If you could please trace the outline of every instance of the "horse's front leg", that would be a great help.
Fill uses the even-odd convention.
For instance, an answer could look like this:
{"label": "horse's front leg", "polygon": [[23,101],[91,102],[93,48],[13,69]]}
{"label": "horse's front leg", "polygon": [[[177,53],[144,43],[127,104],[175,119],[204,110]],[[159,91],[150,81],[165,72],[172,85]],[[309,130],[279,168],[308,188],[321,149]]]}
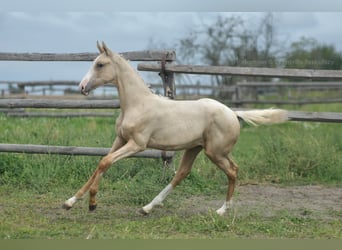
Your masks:
{"label": "horse's front leg", "polygon": [[[89,179],[77,193],[63,204],[63,208],[69,210],[77,201],[77,200],[81,199],[88,190],[90,195],[89,204],[89,209],[93,211],[96,207],[96,202],[95,197],[98,191],[99,182],[104,172],[114,163],[119,160],[134,154],[144,149],[136,144],[134,140],[130,140],[123,146],[113,152],[111,152],[115,147],[114,142],[112,149],[109,154],[106,155],[99,163],[96,169],[93,174]],[[116,144],[119,145],[119,142]]]}

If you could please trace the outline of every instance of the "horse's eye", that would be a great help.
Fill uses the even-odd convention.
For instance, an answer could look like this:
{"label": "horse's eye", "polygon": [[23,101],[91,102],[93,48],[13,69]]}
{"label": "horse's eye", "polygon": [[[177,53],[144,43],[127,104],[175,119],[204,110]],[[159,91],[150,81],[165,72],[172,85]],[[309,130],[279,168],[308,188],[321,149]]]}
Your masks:
{"label": "horse's eye", "polygon": [[98,62],[96,66],[99,68],[102,68],[104,65],[105,64],[99,63]]}

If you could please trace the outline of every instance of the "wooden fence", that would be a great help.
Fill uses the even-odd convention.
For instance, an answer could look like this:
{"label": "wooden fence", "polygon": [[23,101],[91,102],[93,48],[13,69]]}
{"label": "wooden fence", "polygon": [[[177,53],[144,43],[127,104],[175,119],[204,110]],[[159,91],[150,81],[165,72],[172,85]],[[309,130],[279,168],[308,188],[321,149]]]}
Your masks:
{"label": "wooden fence", "polygon": [[[118,100],[67,100],[25,99],[0,99],[0,108],[7,109],[8,113],[11,109],[30,108],[44,109],[48,108],[63,109],[117,109],[121,106]],[[323,122],[342,122],[342,113],[332,112],[319,112],[297,111],[288,111],[288,117],[290,121],[300,121]],[[113,116],[113,113],[101,113],[100,117],[101,116]],[[76,113],[71,113],[70,117],[81,116]],[[32,116],[45,116],[45,114],[34,113],[36,114]],[[233,110],[242,110],[244,109],[238,108],[233,108]],[[24,115],[15,115],[15,113],[11,116],[26,116]],[[60,117],[63,117],[62,113]]]}
{"label": "wooden fence", "polygon": [[[97,156],[105,156],[109,152],[110,148],[85,147],[63,146],[36,145],[30,144],[0,144],[0,152],[22,153],[41,154],[48,154],[71,155],[76,155]],[[173,152],[165,151],[165,152],[158,150],[146,150],[136,154],[130,157],[149,158],[162,158],[166,161],[168,161],[174,156]]]}
{"label": "wooden fence", "polygon": [[[249,82],[239,83],[235,86],[215,86],[211,88],[216,89],[222,92],[228,92],[232,93],[230,100],[220,100],[227,103],[239,106],[246,104],[274,104],[278,105],[289,104],[297,104],[334,103],[341,103],[342,101],[341,95],[335,98],[328,98],[319,100],[315,99],[295,100],[288,99],[284,100],[275,99],[261,100],[258,98],[256,89],[262,87],[273,88],[287,88],[316,89],[321,88],[342,90],[342,84],[336,80],[342,80],[342,70],[323,70],[301,69],[258,68],[248,67],[211,66],[193,65],[176,65],[166,65],[165,70],[174,73],[192,74],[211,75],[239,76],[250,77],[279,78],[309,80],[330,81],[334,80],[336,82],[298,82],[294,83],[288,82],[263,82],[251,83]],[[156,71],[160,70],[160,65],[148,63],[140,63],[138,66],[138,70],[145,71]],[[254,89],[254,98],[247,100],[242,90],[245,88]],[[208,88],[205,86],[197,85],[196,88]]]}
{"label": "wooden fence", "polygon": [[[169,72],[178,73],[192,74],[213,75],[221,75],[242,76],[280,78],[295,78],[323,80],[331,80],[342,79],[342,70],[322,70],[300,69],[289,69],[267,68],[240,67],[220,66],[213,66],[191,65],[165,65],[165,71]],[[143,71],[147,71],[158,72],[161,70],[161,66],[159,64],[143,63],[139,63],[138,66],[138,70]]]}
{"label": "wooden fence", "polygon": [[[6,53],[0,52],[0,61],[92,61],[100,54],[96,53],[36,53]],[[168,62],[176,61],[176,55],[174,51],[168,51],[164,50],[160,51],[158,50],[154,51],[148,50],[146,51],[140,51],[126,52],[120,53],[125,59],[132,61],[160,61],[164,60]]]}
{"label": "wooden fence", "polygon": [[[102,108],[120,108],[119,101],[101,101],[101,103],[95,100],[90,102],[85,100],[68,101],[68,100],[55,101],[51,100],[1,99],[0,108],[4,108],[8,110],[20,108],[71,108],[69,109],[79,108],[92,109],[101,107]],[[0,152],[34,153],[45,154],[60,154],[83,155],[106,155],[110,148],[93,148],[56,146],[46,145],[0,144]],[[99,55],[96,53],[81,53],[63,54],[41,53],[0,53],[0,61],[85,61],[92,61]],[[169,63],[175,62],[176,56],[174,51],[142,51],[140,52],[127,52],[121,53],[122,56],[131,61],[159,61],[163,67]],[[173,73],[165,72],[162,68],[160,74],[163,84],[165,95],[171,98],[174,98],[174,80]],[[162,158],[164,162],[171,162],[174,152],[170,152],[157,150],[146,150],[146,151],[133,155],[136,157]]]}
{"label": "wooden fence", "polygon": [[[293,82],[283,82],[278,81],[274,82],[246,82],[238,83],[235,90],[232,103],[237,105],[252,104],[271,104],[282,105],[291,104],[298,105],[328,103],[342,103],[342,82],[331,81],[325,82],[317,82],[307,81],[303,82],[299,81]],[[319,91],[320,98],[317,98],[317,94]]]}
{"label": "wooden fence", "polygon": [[[0,108],[7,109],[7,113],[12,109],[28,108],[45,109],[49,108],[60,109],[116,109],[120,108],[120,104],[118,100],[64,100],[36,99],[0,99]],[[342,113],[332,112],[320,112],[298,111],[289,111],[288,115],[289,121],[300,121],[323,122],[342,122]],[[113,116],[113,114],[109,113],[103,113],[99,116]],[[72,117],[73,116],[82,116],[81,114],[73,113]],[[233,110],[246,110],[239,108],[233,108]],[[32,115],[35,116],[40,116],[38,115]]]}
{"label": "wooden fence", "polygon": [[[157,64],[145,63],[138,64],[138,70],[145,71],[159,72],[163,81],[164,93],[172,99],[174,96],[174,73],[197,74],[234,75],[241,76],[254,76],[285,78],[301,78],[315,80],[338,80],[342,79],[342,70],[309,70],[287,69],[253,68],[212,66],[186,65],[175,65],[171,63],[175,60],[175,53],[171,51],[157,52],[146,51],[144,52],[137,52],[123,53],[123,56],[130,60],[143,61],[157,61],[162,62]],[[73,109],[77,108],[90,109],[108,109],[119,108],[119,102],[114,100],[51,100],[11,99],[0,99],[0,108],[6,109],[31,108],[56,108],[60,109],[69,108]],[[98,55],[94,53],[62,54],[30,54],[26,53],[22,54],[4,53],[0,53],[0,60],[51,61],[91,61]],[[94,148],[90,149],[70,147],[63,147],[39,145],[22,145],[0,144],[0,151],[13,152],[42,153],[88,154],[89,150],[95,152]],[[289,111],[289,119],[295,121],[342,122],[342,113],[322,112],[309,112]],[[169,153],[158,151],[157,154],[154,150],[153,155],[170,157]],[[97,155],[104,155],[110,149],[101,149]]]}
{"label": "wooden fence", "polygon": [[[279,105],[292,104],[297,105],[327,103],[342,103],[342,82],[314,82],[310,81],[303,82],[299,81],[293,82],[284,82],[276,81],[274,82],[238,82],[237,84],[229,86],[223,85],[221,86],[197,84],[177,84],[177,99],[197,99],[203,97],[208,97],[213,98],[230,105],[241,106],[248,104],[274,104]],[[92,95],[85,98],[79,94],[78,86],[79,82],[75,81],[34,81],[26,82],[0,81],[0,85],[7,86],[8,94],[5,94],[4,87],[1,92],[1,98],[42,98],[85,99],[109,99],[118,98],[116,90],[113,85],[102,86],[102,92],[98,95]],[[158,93],[163,92],[163,86],[160,82],[159,84],[148,84],[152,90]],[[319,90],[321,97],[318,99],[315,95]]]}
{"label": "wooden fence", "polygon": [[[170,64],[176,60],[176,55],[175,51],[168,50],[156,51],[149,50],[145,51],[140,51],[126,52],[120,53],[123,57],[130,61],[158,61],[161,68],[159,74],[162,80],[165,95],[171,98],[174,98],[174,74],[165,70],[165,67]],[[0,52],[0,61],[93,61],[98,55],[98,53],[59,53],[61,54],[55,53],[6,53]]]}

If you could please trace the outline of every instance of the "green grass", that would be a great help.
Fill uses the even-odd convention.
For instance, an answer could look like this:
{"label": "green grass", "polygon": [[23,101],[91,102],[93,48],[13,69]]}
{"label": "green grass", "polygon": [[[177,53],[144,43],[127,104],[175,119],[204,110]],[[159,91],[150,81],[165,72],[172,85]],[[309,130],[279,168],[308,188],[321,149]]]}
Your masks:
{"label": "green grass", "polygon": [[[254,211],[236,215],[232,213],[222,218],[210,211],[189,216],[177,213],[179,201],[195,196],[200,196],[205,199],[213,199],[222,200],[226,191],[227,178],[202,154],[197,158],[192,172],[171,197],[167,199],[165,207],[157,210],[147,217],[139,217],[134,211],[151,200],[173,177],[173,169],[164,169],[160,159],[126,159],[119,162],[106,173],[100,187],[99,199],[102,204],[95,213],[87,213],[87,198],[70,211],[66,212],[59,208],[64,200],[73,194],[88,179],[101,157],[13,154],[0,152],[0,238],[118,238],[341,238],[341,220],[324,220],[320,218],[298,217],[285,210],[279,211],[270,218]],[[233,157],[239,166],[239,184],[260,183],[286,185],[316,184],[341,187],[342,179],[342,136],[340,124],[289,122],[280,125],[253,127],[244,125],[240,138],[233,152]],[[114,118],[13,118],[0,114],[1,131],[0,136],[1,143],[43,144],[51,145],[110,147],[114,138]],[[330,105],[328,111],[341,112],[341,107],[337,105]],[[334,218],[341,218],[340,212],[334,210]],[[180,154],[176,153],[175,164],[179,162]],[[305,106],[302,110],[311,110]]]}
{"label": "green grass", "polygon": [[[248,181],[304,184],[320,183],[322,184],[337,185],[341,184],[341,172],[342,160],[340,156],[342,151],[342,138],[340,124],[297,122],[287,122],[289,123],[278,125],[253,127],[244,125],[240,138],[233,152],[233,157],[240,167],[239,178],[242,183]],[[53,145],[106,147],[110,147],[114,139],[114,118],[68,118],[64,119],[56,118],[12,118],[0,115],[1,128],[0,141],[4,143],[15,143]],[[79,186],[92,172],[101,157],[10,154],[0,153],[0,184],[11,184],[17,186],[29,187],[38,191],[57,186],[61,184],[73,187]],[[128,179],[133,180],[129,183],[147,184],[159,182],[162,171],[162,165],[160,160],[137,159],[127,159],[119,162],[107,172],[107,177],[113,181],[113,185],[117,186],[117,183],[126,183]],[[202,153],[196,161],[192,174],[186,181],[190,183],[200,192],[211,187],[216,190],[217,186],[226,182],[226,178]],[[167,183],[172,176],[171,171],[167,171],[163,184]],[[177,154],[175,165],[179,162],[179,154]]]}
{"label": "green grass", "polygon": [[[268,127],[248,128],[242,134],[234,153],[241,165],[240,178],[243,180],[255,179],[259,181],[270,181],[279,183],[310,184],[341,184],[342,180],[342,161],[341,157],[342,147],[342,142],[339,124],[295,123],[282,125],[276,127]],[[246,147],[250,147],[247,152]]]}

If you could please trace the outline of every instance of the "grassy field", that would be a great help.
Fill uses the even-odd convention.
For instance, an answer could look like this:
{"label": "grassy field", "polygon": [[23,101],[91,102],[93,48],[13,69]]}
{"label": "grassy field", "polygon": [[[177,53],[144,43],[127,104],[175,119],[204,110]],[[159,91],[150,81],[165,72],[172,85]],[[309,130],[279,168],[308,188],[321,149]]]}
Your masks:
{"label": "grassy field", "polygon": [[[96,166],[101,157],[14,154],[0,153],[0,239],[27,238],[101,238],[273,238],[342,238],[342,220],[341,207],[318,212],[313,209],[303,210],[300,215],[284,207],[265,215],[263,209],[244,209],[230,213],[224,217],[217,216],[213,211],[221,205],[226,191],[226,178],[202,153],[196,161],[192,173],[166,200],[164,208],[158,209],[145,218],[135,213],[139,208],[147,203],[170,181],[174,172],[172,168],[164,169],[160,159],[128,159],[120,161],[106,173],[101,185],[98,197],[99,207],[93,214],[87,211],[87,197],[69,211],[65,211],[60,208],[64,200],[72,195],[85,182]],[[252,185],[274,185],[280,188],[302,185],[316,185],[333,190],[341,190],[342,178],[342,136],[340,124],[289,122],[281,125],[253,127],[244,125],[240,139],[233,152],[233,157],[240,167],[239,176],[239,186]],[[0,138],[1,143],[12,143],[81,146],[110,147],[114,137],[115,112],[112,118],[11,118],[0,114],[1,131]],[[315,111],[330,111],[342,112],[341,107],[337,105],[324,106],[314,107]],[[238,200],[244,198],[244,194],[238,190],[236,196]],[[175,164],[179,163],[180,153],[176,154]]]}

